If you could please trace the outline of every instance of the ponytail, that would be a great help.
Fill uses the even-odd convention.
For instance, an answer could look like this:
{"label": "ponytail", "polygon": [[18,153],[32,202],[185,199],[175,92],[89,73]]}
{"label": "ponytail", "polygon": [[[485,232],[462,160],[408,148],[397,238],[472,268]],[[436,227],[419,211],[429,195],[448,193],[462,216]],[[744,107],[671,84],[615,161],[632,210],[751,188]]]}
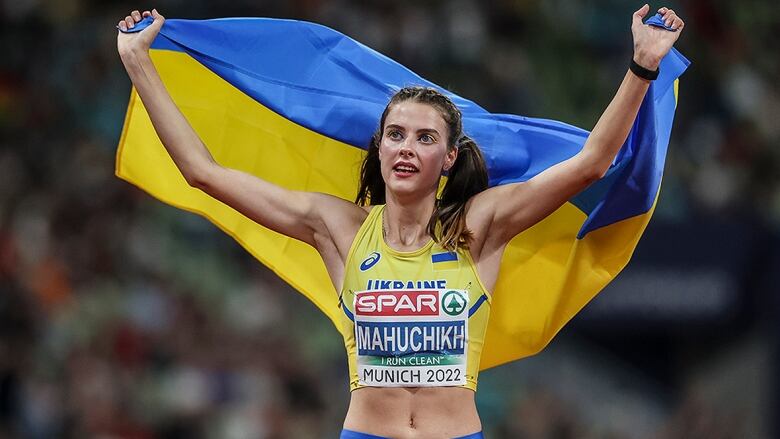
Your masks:
{"label": "ponytail", "polygon": [[458,153],[457,158],[449,172],[448,179],[436,204],[433,214],[428,224],[429,234],[444,248],[453,252],[458,247],[467,249],[473,236],[471,231],[467,229],[465,218],[465,206],[469,199],[476,194],[488,188],[488,177],[483,155],[475,142],[464,134],[457,142]]}
{"label": "ponytail", "polygon": [[385,183],[381,174],[381,163],[379,157],[379,144],[381,137],[381,132],[377,131],[373,136],[370,143],[367,154],[361,166],[360,175],[360,183],[355,203],[360,206],[376,205],[385,203]]}

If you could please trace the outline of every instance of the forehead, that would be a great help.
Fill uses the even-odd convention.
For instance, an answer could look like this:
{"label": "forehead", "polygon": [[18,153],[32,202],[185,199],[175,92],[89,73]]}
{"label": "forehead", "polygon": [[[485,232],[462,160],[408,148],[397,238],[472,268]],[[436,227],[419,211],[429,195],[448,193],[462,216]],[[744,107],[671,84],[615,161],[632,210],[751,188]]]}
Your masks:
{"label": "forehead", "polygon": [[385,126],[391,125],[398,125],[410,131],[416,131],[424,129],[434,129],[441,134],[446,134],[447,126],[440,112],[434,107],[430,105],[417,102],[405,101],[392,106],[385,120]]}

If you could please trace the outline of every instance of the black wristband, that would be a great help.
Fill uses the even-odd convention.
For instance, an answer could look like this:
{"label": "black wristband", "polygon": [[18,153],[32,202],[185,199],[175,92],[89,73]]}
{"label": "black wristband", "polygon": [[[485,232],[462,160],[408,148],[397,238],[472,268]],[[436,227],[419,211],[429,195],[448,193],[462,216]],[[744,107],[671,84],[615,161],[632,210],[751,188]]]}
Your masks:
{"label": "black wristband", "polygon": [[658,76],[660,72],[660,68],[658,68],[654,71],[649,70],[639,65],[635,62],[632,57],[630,64],[630,70],[636,75],[641,78],[648,80],[655,80]]}

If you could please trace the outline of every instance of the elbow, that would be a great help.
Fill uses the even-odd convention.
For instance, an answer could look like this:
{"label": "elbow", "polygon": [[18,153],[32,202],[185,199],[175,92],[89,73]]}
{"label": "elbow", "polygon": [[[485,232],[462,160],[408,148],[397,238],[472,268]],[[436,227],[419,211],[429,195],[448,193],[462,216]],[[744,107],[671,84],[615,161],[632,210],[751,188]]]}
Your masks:
{"label": "elbow", "polygon": [[608,169],[602,166],[591,166],[584,169],[581,173],[582,183],[584,187],[589,186],[602,178],[606,173]]}
{"label": "elbow", "polygon": [[185,176],[185,179],[190,187],[195,188],[201,190],[205,192],[208,186],[207,181],[201,178],[195,176],[189,175],[191,176]]}
{"label": "elbow", "polygon": [[582,157],[579,163],[579,173],[585,184],[589,185],[601,179],[605,175],[611,166],[611,162],[607,162],[593,154],[589,154],[586,152],[582,152]]}
{"label": "elbow", "polygon": [[183,174],[186,181],[189,186],[207,192],[209,187],[212,180],[210,176],[212,174],[206,169],[200,168],[202,169],[196,169],[190,170]]}
{"label": "elbow", "polygon": [[605,167],[598,167],[591,171],[587,178],[588,178],[590,184],[591,183],[592,183],[599,180],[604,177],[609,169],[609,166]]}

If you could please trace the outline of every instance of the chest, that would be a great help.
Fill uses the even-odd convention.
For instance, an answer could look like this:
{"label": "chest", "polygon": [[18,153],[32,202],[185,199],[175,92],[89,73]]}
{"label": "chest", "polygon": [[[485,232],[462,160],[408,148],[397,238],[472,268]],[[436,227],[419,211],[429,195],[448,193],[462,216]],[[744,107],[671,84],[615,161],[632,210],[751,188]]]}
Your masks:
{"label": "chest", "polygon": [[400,257],[391,253],[371,249],[357,255],[345,269],[346,275],[342,289],[343,293],[371,290],[425,290],[445,288],[471,290],[479,287],[475,269],[469,258],[460,252],[431,251],[412,256],[406,255]]}

